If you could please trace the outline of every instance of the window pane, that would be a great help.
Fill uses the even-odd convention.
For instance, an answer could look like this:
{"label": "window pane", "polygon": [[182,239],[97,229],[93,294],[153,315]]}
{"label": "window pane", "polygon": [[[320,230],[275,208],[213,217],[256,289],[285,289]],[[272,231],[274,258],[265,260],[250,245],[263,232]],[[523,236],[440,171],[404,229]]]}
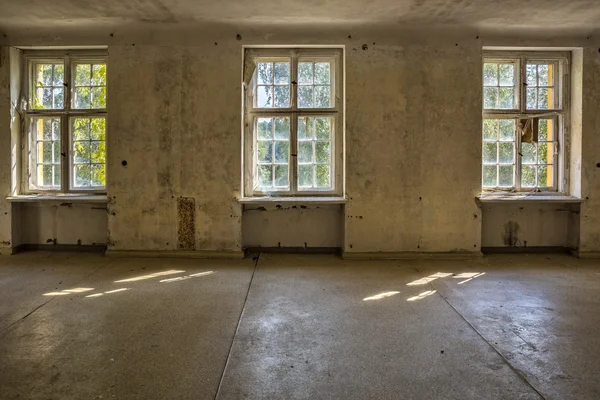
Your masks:
{"label": "window pane", "polygon": [[290,90],[289,86],[274,86],[274,107],[281,108],[285,108],[289,107],[290,94]]}
{"label": "window pane", "polygon": [[537,86],[537,74],[536,65],[528,64],[526,67],[526,81],[527,85],[533,87]]}
{"label": "window pane", "polygon": [[80,87],[75,89],[75,108],[80,109],[87,109],[91,108],[91,89],[88,87]]}
{"label": "window pane", "polygon": [[549,80],[548,69],[548,65],[538,65],[538,71],[537,69],[538,75],[538,86],[550,86]]}
{"label": "window pane", "polygon": [[272,107],[274,103],[273,98],[273,86],[257,86],[257,107],[262,108],[267,108]]}
{"label": "window pane", "polygon": [[260,141],[257,145],[257,153],[258,151],[257,159],[258,163],[272,163],[272,147],[273,143],[270,141],[264,142],[266,141]]}
{"label": "window pane", "polygon": [[501,142],[503,143],[499,143],[499,163],[504,164],[511,163],[511,165],[514,161],[514,146],[513,142]]}
{"label": "window pane", "polygon": [[497,141],[498,139],[498,120],[490,119],[488,119],[483,121],[483,140],[486,141]]}
{"label": "window pane", "polygon": [[330,144],[327,140],[327,142],[316,142],[315,149],[315,160],[317,164],[328,164],[330,161],[331,153],[330,148]]}
{"label": "window pane", "polygon": [[555,108],[554,72],[555,68],[555,64],[551,64],[535,62],[528,64],[526,68],[527,80],[527,109],[537,109],[542,110]]}
{"label": "window pane", "polygon": [[497,166],[493,165],[484,165],[483,168],[483,187],[497,187]]}
{"label": "window pane", "polygon": [[287,164],[289,161],[289,142],[287,141],[277,141],[274,143],[275,147],[275,157],[274,162],[277,163],[283,163]]}
{"label": "window pane", "polygon": [[512,64],[500,64],[499,69],[499,85],[502,86],[514,86],[514,65]]}
{"label": "window pane", "polygon": [[254,150],[255,152],[254,161],[257,173],[255,177],[255,186],[262,191],[280,190],[289,188],[290,123],[290,117],[269,117],[267,118],[257,118],[256,128],[257,130]]}
{"label": "window pane", "polygon": [[317,178],[316,186],[319,188],[327,188],[331,186],[331,182],[330,171],[329,165],[317,165],[316,168],[316,180]]}
{"label": "window pane", "polygon": [[107,107],[106,90],[106,85],[107,81],[106,72],[106,63],[90,63],[88,64],[75,64],[75,75],[74,79],[75,83],[73,104],[73,108],[78,109],[103,109]]}
{"label": "window pane", "polygon": [[553,178],[553,166],[551,165],[546,165],[542,166],[538,166],[538,186],[541,187],[551,187],[554,185]]}
{"label": "window pane", "polygon": [[499,88],[499,109],[513,109],[514,107],[514,89],[512,88],[507,88],[501,87],[503,88]]}
{"label": "window pane", "polygon": [[73,117],[71,120],[71,127],[72,143],[71,147],[73,168],[73,185],[77,188],[85,188],[104,187],[106,183],[106,169],[105,165],[106,159],[106,119],[102,117]]}
{"label": "window pane", "polygon": [[499,177],[499,186],[502,187],[513,187],[514,185],[514,168],[511,164],[510,166],[500,166],[498,167]]}
{"label": "window pane", "polygon": [[313,97],[313,87],[311,86],[299,86],[298,89],[298,107],[303,108],[311,108],[314,106]]}
{"label": "window pane", "polygon": [[515,120],[499,120],[499,133],[500,131],[499,140],[502,141],[515,141]]}
{"label": "window pane", "polygon": [[273,137],[273,119],[271,118],[258,118],[257,125],[257,131],[258,129],[257,135],[259,139],[272,139]]}
{"label": "window pane", "polygon": [[522,156],[522,163],[525,164],[535,164],[536,162],[537,153],[535,145],[526,143],[522,143],[522,148],[521,152]]}
{"label": "window pane", "polygon": [[32,129],[31,136],[33,141],[32,146],[32,164],[31,168],[34,175],[34,184],[38,187],[44,189],[60,189],[61,164],[62,160],[60,134],[60,118],[56,117],[37,117],[31,119],[31,125]]}
{"label": "window pane", "polygon": [[288,187],[289,185],[289,181],[288,166],[286,165],[275,165],[275,186],[278,187]]}
{"label": "window pane", "polygon": [[305,84],[309,84],[309,85],[313,84],[313,63],[309,62],[298,62],[298,83],[301,85]]}
{"label": "window pane", "polygon": [[92,75],[91,84],[97,86],[106,86],[107,83],[106,78],[106,64],[93,64],[92,67]]}
{"label": "window pane", "polygon": [[553,157],[554,151],[553,153],[554,148],[552,142],[539,142],[538,145],[538,162],[541,164],[549,164],[553,163]]}
{"label": "window pane", "polygon": [[258,75],[258,84],[273,84],[273,63],[258,63],[258,69],[257,67]]}
{"label": "window pane", "polygon": [[311,163],[307,165],[298,165],[298,186],[301,188],[309,188],[313,186],[313,179],[314,167]]}
{"label": "window pane", "polygon": [[91,86],[91,64],[77,64],[75,67],[75,86]]}
{"label": "window pane", "polygon": [[106,108],[106,87],[92,87],[91,90],[91,108],[95,108],[99,109]]}
{"label": "window pane", "polygon": [[64,89],[62,88],[54,88],[52,92],[53,98],[53,104],[52,108],[57,109],[65,108],[64,107]]}
{"label": "window pane", "polygon": [[552,101],[552,89],[546,88],[542,88],[538,89],[538,109],[549,109],[553,108]]}
{"label": "window pane", "polygon": [[536,167],[534,166],[529,166],[523,165],[522,167],[521,180],[521,186],[524,187],[529,188],[536,187]]}
{"label": "window pane", "polygon": [[315,74],[314,81],[315,79],[315,84],[322,84],[329,85],[330,83],[330,64],[328,63],[316,63],[315,66]]}
{"label": "window pane", "polygon": [[527,109],[534,109],[536,108],[537,100],[537,90],[534,88],[527,88],[526,93],[526,97],[527,97],[526,101]]}
{"label": "window pane", "polygon": [[275,63],[274,68],[274,84],[290,84],[290,63]]}
{"label": "window pane", "polygon": [[498,84],[498,64],[490,63],[484,63],[484,74],[483,72],[484,80],[484,86],[497,86]]}
{"label": "window pane", "polygon": [[286,117],[287,118],[275,118],[275,138],[278,139],[289,139],[290,133],[290,119]]}
{"label": "window pane", "polygon": [[315,96],[315,108],[327,108],[331,107],[331,103],[330,88],[329,86],[314,86]]}
{"label": "window pane", "polygon": [[330,189],[332,180],[332,141],[333,135],[331,130],[333,123],[333,117],[301,117],[298,124],[299,128],[298,147],[298,185],[301,190],[307,190],[312,189],[317,190]]}
{"label": "window pane", "polygon": [[31,84],[33,97],[30,106],[34,109],[60,109],[64,108],[64,65],[61,63],[37,63],[33,65]]}
{"label": "window pane", "polygon": [[487,109],[492,109],[497,108],[498,100],[498,88],[492,87],[487,87],[485,88],[484,89],[484,108]]}
{"label": "window pane", "polygon": [[301,163],[311,163],[313,160],[313,146],[312,141],[303,141],[298,143],[298,161]]}
{"label": "window pane", "polygon": [[484,143],[483,146],[483,163],[486,164],[496,164],[498,160],[497,151],[497,143],[493,142],[491,143]]}
{"label": "window pane", "polygon": [[331,118],[315,118],[314,121],[315,125],[316,139],[321,140],[329,140],[331,136]]}
{"label": "window pane", "polygon": [[271,165],[259,165],[258,168],[258,181],[259,187],[266,188],[272,187],[273,183],[272,173],[273,171],[273,166]]}

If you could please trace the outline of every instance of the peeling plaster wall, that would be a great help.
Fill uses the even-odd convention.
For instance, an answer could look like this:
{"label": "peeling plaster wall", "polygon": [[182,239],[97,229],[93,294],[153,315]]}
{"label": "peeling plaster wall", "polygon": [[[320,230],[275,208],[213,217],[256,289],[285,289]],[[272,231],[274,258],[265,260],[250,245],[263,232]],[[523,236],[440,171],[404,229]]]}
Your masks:
{"label": "peeling plaster wall", "polygon": [[573,248],[577,247],[578,232],[577,228],[579,216],[579,204],[498,204],[493,204],[484,204],[482,208],[482,247],[552,247]]}
{"label": "peeling plaster wall", "polygon": [[62,245],[105,245],[107,241],[107,219],[106,204],[84,204],[56,202],[44,203],[15,203],[15,211],[20,215],[20,220],[15,222],[19,224],[22,230],[21,235],[21,240],[23,244]]}
{"label": "peeling plaster wall", "polygon": [[10,253],[12,250],[12,219],[11,204],[4,199],[11,194],[11,130],[10,123],[11,119],[10,104],[10,58],[9,47],[0,47],[0,254]]}
{"label": "peeling plaster wall", "polygon": [[474,199],[481,189],[481,46],[443,46],[373,47],[370,51],[350,50],[347,57],[347,182],[348,202],[346,210],[345,252],[439,252],[480,250],[480,214]]}
{"label": "peeling plaster wall", "polygon": [[589,48],[583,50],[583,86],[582,111],[582,139],[581,146],[582,150],[581,173],[581,196],[585,200],[581,207],[580,234],[580,242],[579,251],[584,252],[600,252],[600,117],[599,113],[600,107],[600,53],[597,47]]}
{"label": "peeling plaster wall", "polygon": [[178,197],[194,199],[194,241],[190,247],[186,241],[186,250],[241,251],[241,208],[236,199],[240,195],[241,113],[241,52],[239,46],[217,47],[172,47],[128,45],[109,46],[108,97],[109,105],[107,159],[109,206],[109,250],[176,250],[178,246]]}

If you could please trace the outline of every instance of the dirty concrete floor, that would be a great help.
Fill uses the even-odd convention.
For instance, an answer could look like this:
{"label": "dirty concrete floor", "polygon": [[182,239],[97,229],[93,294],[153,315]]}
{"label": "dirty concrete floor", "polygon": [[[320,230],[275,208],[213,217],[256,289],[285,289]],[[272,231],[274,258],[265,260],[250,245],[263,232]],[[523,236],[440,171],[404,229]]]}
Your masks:
{"label": "dirty concrete floor", "polygon": [[7,399],[448,399],[600,399],[600,382],[595,376],[600,367],[600,261],[581,260],[561,255],[497,255],[469,261],[349,261],[330,256],[284,255],[261,255],[259,260],[110,259],[97,254],[47,253],[40,252],[0,258],[0,398]]}

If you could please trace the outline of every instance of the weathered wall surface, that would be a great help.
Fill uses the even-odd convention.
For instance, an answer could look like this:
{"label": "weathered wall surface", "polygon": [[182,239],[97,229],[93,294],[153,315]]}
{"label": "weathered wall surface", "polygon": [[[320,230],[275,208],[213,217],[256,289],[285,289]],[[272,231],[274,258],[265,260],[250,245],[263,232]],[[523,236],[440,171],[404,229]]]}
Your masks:
{"label": "weathered wall surface", "polygon": [[474,199],[481,189],[481,48],[476,46],[451,46],[444,47],[421,46],[373,48],[365,51],[351,48],[347,54],[347,182],[348,203],[346,213],[345,252],[366,252],[395,251],[418,252],[480,251],[480,214]]}
{"label": "weathered wall surface", "polygon": [[517,204],[509,202],[505,204],[483,204],[482,209],[482,247],[553,247],[576,248],[578,235],[579,204],[558,204],[554,203],[544,204]]}
{"label": "weathered wall surface", "polygon": [[23,244],[60,245],[107,245],[107,219],[106,204],[90,204],[58,202],[28,203],[14,203],[15,211],[19,218],[15,223],[19,224],[21,240]]}
{"label": "weathered wall surface", "polygon": [[247,206],[243,213],[242,226],[244,247],[282,247],[309,248],[343,248],[344,208],[340,205],[284,205]]}
{"label": "weathered wall surface", "polygon": [[[187,250],[241,251],[241,209],[236,200],[240,193],[240,177],[241,52],[239,46],[217,48],[211,47],[172,47],[123,45],[109,47],[108,95],[109,109],[108,125],[107,166],[109,205],[109,250],[176,250],[183,244]],[[187,208],[185,216],[178,215],[178,201],[180,197],[194,199],[193,221],[194,231],[184,237],[178,237],[178,221],[191,227]]]}
{"label": "weathered wall surface", "polygon": [[583,85],[582,108],[582,125],[581,146],[582,150],[581,167],[581,197],[585,200],[581,207],[580,234],[580,244],[579,251],[584,252],[600,252],[600,117],[599,113],[600,107],[600,54],[597,47],[588,47],[583,50]]}
{"label": "weathered wall surface", "polygon": [[10,124],[11,118],[10,107],[10,59],[8,47],[0,47],[0,254],[11,252],[12,244],[12,222],[11,204],[4,199],[11,194],[11,131]]}

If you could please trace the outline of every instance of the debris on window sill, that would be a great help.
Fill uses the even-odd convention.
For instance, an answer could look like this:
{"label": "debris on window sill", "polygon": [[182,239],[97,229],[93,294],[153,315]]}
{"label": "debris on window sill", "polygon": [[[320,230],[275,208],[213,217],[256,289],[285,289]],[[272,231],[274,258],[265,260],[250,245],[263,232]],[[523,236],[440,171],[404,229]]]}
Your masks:
{"label": "debris on window sill", "polygon": [[483,193],[476,197],[476,200],[481,203],[493,203],[516,202],[528,202],[559,203],[582,203],[583,199],[573,196],[557,193],[530,192],[526,193],[508,192],[491,192],[487,193]]}
{"label": "debris on window sill", "polygon": [[348,201],[343,197],[268,197],[264,197],[247,197],[239,198],[238,202],[242,204],[272,204],[276,203],[295,204],[344,204]]}
{"label": "debris on window sill", "polygon": [[22,195],[10,196],[5,199],[11,202],[58,202],[81,203],[108,203],[108,196],[104,194],[88,194],[70,193],[68,194],[42,194]]}

